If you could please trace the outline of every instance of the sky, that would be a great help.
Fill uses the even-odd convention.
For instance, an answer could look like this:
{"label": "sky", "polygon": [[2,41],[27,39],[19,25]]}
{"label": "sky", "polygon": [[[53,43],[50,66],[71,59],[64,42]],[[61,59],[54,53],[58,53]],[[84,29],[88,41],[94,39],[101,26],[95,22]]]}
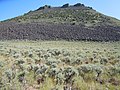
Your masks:
{"label": "sky", "polygon": [[94,9],[106,15],[114,17],[118,19],[120,19],[120,0],[0,0],[0,21],[12,18],[17,16],[22,15],[25,13],[30,12],[28,11],[37,9],[42,6],[47,5],[56,6],[60,6],[66,3],[68,3],[72,5],[72,4],[81,3],[86,5],[87,6],[93,7]]}

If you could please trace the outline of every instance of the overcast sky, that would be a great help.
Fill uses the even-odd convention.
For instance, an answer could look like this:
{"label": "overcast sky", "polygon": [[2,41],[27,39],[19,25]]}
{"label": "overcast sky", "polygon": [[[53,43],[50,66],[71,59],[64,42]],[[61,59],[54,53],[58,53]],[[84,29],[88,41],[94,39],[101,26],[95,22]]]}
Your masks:
{"label": "overcast sky", "polygon": [[74,4],[77,3],[82,3],[86,5],[86,6],[90,6],[94,8],[96,10],[106,15],[114,17],[120,19],[120,0],[0,0],[0,21],[11,18],[21,15],[24,15],[22,14],[26,13],[31,10],[34,10],[40,7],[40,6],[47,5],[56,6],[60,6],[66,3]]}

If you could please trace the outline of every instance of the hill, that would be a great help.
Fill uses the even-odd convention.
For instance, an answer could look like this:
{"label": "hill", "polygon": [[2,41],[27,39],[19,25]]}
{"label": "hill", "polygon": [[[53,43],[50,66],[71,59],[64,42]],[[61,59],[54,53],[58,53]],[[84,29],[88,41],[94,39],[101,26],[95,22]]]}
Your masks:
{"label": "hill", "polygon": [[10,40],[17,39],[39,40],[83,40],[102,41],[119,41],[120,39],[120,21],[112,17],[107,16],[98,12],[91,7],[85,6],[84,4],[78,3],[74,5],[72,5],[66,4],[60,7],[52,7],[48,5],[41,7],[34,11],[30,11],[27,13],[21,16],[6,20],[1,22],[0,25],[0,39],[3,40]]}

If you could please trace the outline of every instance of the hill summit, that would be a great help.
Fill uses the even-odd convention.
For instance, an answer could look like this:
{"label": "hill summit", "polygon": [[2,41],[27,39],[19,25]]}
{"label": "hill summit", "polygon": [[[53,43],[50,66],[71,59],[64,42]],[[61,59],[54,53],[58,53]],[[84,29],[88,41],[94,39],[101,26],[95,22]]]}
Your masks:
{"label": "hill summit", "polygon": [[27,13],[21,16],[6,20],[1,22],[0,25],[0,39],[5,40],[19,39],[37,40],[83,40],[102,41],[119,41],[120,39],[120,22],[118,19],[111,17],[105,15],[98,12],[91,7],[85,6],[84,4],[78,3],[74,5],[70,5],[67,3],[62,6],[58,7],[53,7],[49,5],[44,5],[46,6],[41,7],[34,11],[30,11]]}

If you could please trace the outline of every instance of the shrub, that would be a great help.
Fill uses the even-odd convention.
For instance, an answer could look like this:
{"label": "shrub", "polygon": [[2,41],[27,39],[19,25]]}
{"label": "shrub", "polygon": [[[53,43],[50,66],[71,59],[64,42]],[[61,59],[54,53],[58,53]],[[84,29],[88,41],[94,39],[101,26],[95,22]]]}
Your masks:
{"label": "shrub", "polygon": [[15,77],[15,75],[11,69],[10,69],[6,71],[5,72],[6,76],[8,79],[9,84],[10,83],[12,79],[13,80]]}

